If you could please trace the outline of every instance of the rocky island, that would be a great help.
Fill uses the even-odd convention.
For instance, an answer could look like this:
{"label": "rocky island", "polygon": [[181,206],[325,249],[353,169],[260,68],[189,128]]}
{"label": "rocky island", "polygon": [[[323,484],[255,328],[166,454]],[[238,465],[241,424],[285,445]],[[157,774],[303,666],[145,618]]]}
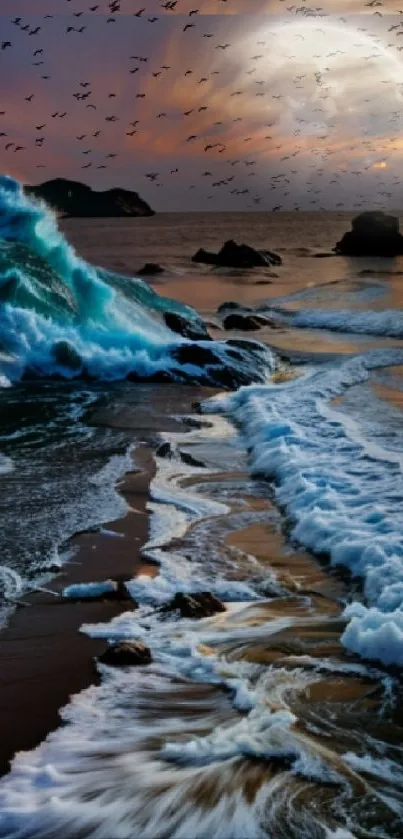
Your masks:
{"label": "rocky island", "polygon": [[151,216],[156,213],[150,207],[136,192],[120,188],[115,188],[105,191],[96,191],[84,183],[58,178],[35,186],[24,186],[26,193],[42,199],[54,209],[65,216],[70,217],[140,217]]}
{"label": "rocky island", "polygon": [[399,219],[380,211],[365,211],[352,220],[352,230],[346,233],[333,249],[337,254],[349,256],[368,256],[391,257],[403,254],[403,237],[399,231]]}

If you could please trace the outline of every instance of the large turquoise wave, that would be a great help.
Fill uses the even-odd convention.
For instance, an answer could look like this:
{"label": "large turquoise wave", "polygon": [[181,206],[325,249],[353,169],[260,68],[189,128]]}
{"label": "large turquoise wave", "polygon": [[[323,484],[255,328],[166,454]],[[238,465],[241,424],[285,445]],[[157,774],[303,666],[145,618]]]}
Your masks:
{"label": "large turquoise wave", "polygon": [[134,378],[236,385],[250,381],[263,381],[274,362],[271,353],[259,344],[250,342],[236,345],[232,342],[191,341],[170,330],[163,319],[167,313],[174,313],[187,321],[203,337],[204,327],[199,315],[190,307],[168,298],[161,297],[142,280],[119,275],[91,265],[79,257],[58,228],[56,217],[44,203],[26,195],[21,184],[6,175],[0,178],[0,374],[3,380],[16,381],[27,376],[63,376],[67,378],[82,376],[111,380]]}

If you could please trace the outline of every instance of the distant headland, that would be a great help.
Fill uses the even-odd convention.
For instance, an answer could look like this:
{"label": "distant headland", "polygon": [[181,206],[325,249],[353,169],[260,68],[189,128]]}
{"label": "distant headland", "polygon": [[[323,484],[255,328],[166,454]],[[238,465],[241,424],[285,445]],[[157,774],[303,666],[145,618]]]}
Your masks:
{"label": "distant headland", "polygon": [[95,191],[90,187],[82,183],[61,178],[57,178],[35,186],[24,186],[26,193],[42,199],[54,209],[68,217],[138,217],[153,216],[155,212],[136,192],[120,188],[113,188],[106,191]]}

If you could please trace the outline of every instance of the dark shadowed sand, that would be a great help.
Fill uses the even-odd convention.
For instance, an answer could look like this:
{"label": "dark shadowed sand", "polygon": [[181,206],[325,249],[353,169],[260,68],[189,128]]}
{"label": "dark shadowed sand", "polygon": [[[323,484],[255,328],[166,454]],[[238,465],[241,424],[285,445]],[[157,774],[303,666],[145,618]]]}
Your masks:
{"label": "dark shadowed sand", "polygon": [[24,597],[27,607],[19,607],[1,637],[0,653],[0,771],[4,774],[15,752],[32,748],[60,723],[58,710],[68,702],[69,696],[83,689],[97,678],[92,658],[105,648],[105,642],[92,639],[78,631],[84,622],[108,621],[120,612],[131,608],[130,600],[119,602],[73,602],[60,599],[60,592],[66,586],[76,582],[101,581],[110,578],[131,578],[141,569],[143,573],[155,574],[156,568],[141,562],[140,549],[148,534],[148,516],[146,512],[149,482],[153,472],[153,459],[149,452],[144,449],[136,453],[136,465],[141,471],[127,475],[120,489],[131,508],[125,518],[104,526],[123,537],[91,532],[76,536],[70,543],[77,551],[62,573],[48,586],[57,596],[40,592]]}
{"label": "dark shadowed sand", "polygon": [[90,638],[79,631],[83,623],[108,621],[118,614],[132,608],[131,599],[120,601],[74,602],[60,598],[61,591],[68,585],[79,582],[96,582],[108,579],[131,579],[139,573],[155,574],[159,568],[141,559],[141,550],[148,537],[148,517],[146,506],[149,499],[149,485],[154,473],[154,461],[149,443],[154,443],[159,431],[177,429],[181,424],[171,414],[191,412],[192,401],[214,392],[207,389],[170,386],[145,387],[141,405],[136,397],[131,406],[129,398],[124,409],[112,396],[110,405],[97,411],[90,420],[94,423],[133,430],[133,438],[144,442],[135,451],[133,467],[135,471],[128,473],[118,487],[130,507],[126,517],[103,525],[101,532],[91,531],[78,534],[68,543],[74,551],[73,557],[47,587],[54,594],[41,591],[24,596],[23,602],[28,605],[18,607],[0,636],[0,773],[8,771],[10,761],[16,752],[33,748],[60,724],[59,710],[68,702],[70,696],[98,680],[93,660],[106,646],[105,642]]}

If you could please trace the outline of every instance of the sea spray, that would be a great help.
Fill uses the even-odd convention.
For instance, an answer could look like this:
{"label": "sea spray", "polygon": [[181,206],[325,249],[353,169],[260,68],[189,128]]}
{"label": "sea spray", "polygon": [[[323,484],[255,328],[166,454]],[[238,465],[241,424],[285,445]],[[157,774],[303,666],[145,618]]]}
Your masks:
{"label": "sea spray", "polygon": [[197,342],[198,350],[186,352],[186,347],[194,343],[168,329],[163,319],[164,313],[175,313],[200,328],[200,333],[208,337],[201,319],[193,309],[168,298],[161,297],[140,279],[121,276],[90,265],[78,256],[58,228],[55,216],[43,203],[26,196],[20,184],[9,177],[0,177],[0,378],[4,383],[17,381],[27,375],[39,377],[58,375],[67,378],[87,376],[93,379],[120,380],[130,376],[135,379],[192,382],[232,386],[250,381],[264,381],[275,364],[273,354],[257,342],[234,345],[206,340]]}

